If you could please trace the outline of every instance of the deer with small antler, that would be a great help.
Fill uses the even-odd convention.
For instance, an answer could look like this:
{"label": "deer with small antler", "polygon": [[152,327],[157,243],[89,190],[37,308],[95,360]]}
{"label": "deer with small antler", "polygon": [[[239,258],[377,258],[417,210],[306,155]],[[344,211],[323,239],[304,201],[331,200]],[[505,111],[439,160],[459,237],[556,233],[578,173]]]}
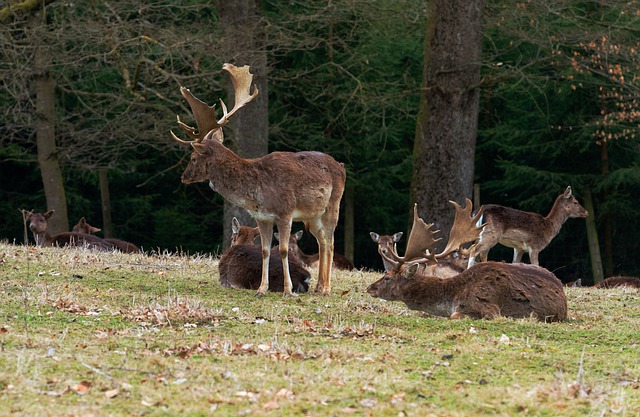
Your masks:
{"label": "deer with small antler", "polygon": [[288,245],[293,221],[302,221],[318,241],[319,253],[318,281],[315,292],[325,295],[329,294],[331,286],[330,281],[334,248],[334,233],[338,221],[340,204],[346,181],[346,171],[343,165],[327,154],[316,152],[275,152],[256,159],[243,159],[224,146],[222,129],[233,115],[257,96],[258,90],[254,87],[251,94],[252,76],[247,65],[239,68],[227,63],[223,67],[231,76],[235,92],[235,105],[230,112],[220,100],[223,113],[221,120],[216,118],[215,105],[210,106],[195,97],[188,89],[181,87],[181,93],[190,106],[198,129],[183,124],[178,117],[178,124],[193,141],[183,141],[171,132],[172,136],[178,143],[191,145],[193,149],[188,165],[182,175],[182,182],[186,184],[208,181],[211,188],[232,203],[247,210],[256,221],[260,232],[262,252],[262,276],[257,295],[264,295],[269,287],[269,263],[274,223],[282,240],[280,246],[284,277],[284,295],[293,295],[288,260]]}
{"label": "deer with small antler", "polygon": [[444,258],[464,245],[477,239],[482,226],[478,221],[482,214],[482,208],[471,217],[471,202],[467,199],[466,208],[462,209],[455,202],[451,202],[456,208],[455,220],[445,249],[439,253],[433,253],[433,248],[438,239],[434,239],[433,223],[428,225],[417,215],[417,205],[414,209],[414,219],[405,254],[402,258],[393,248],[381,254],[393,266],[382,278],[369,286],[367,292],[372,296],[391,301],[403,301],[408,308],[454,319],[466,316],[473,318],[493,318],[501,315],[515,318],[534,317],[542,321],[559,321],[567,319],[567,304],[561,282],[554,274],[543,268],[535,265],[488,262],[479,263],[453,277],[443,278],[418,273],[419,264],[425,257],[435,259]]}
{"label": "deer with small antler", "polygon": [[499,243],[514,249],[513,263],[520,262],[525,252],[529,254],[530,264],[539,265],[538,257],[540,252],[544,249],[559,232],[562,226],[568,218],[587,217],[589,213],[572,194],[571,186],[568,186],[563,193],[557,197],[552,208],[547,216],[503,206],[490,204],[484,205],[484,216],[481,220],[485,225],[475,246],[474,251],[470,254],[468,266],[473,265],[478,256],[482,262],[487,260],[490,249]]}

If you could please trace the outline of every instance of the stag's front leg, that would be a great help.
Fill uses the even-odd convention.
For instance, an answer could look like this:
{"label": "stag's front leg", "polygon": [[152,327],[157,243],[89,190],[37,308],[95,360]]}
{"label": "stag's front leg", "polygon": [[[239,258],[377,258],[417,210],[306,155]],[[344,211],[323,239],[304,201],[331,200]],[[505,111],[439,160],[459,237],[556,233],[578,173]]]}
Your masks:
{"label": "stag's front leg", "polygon": [[262,260],[262,268],[261,283],[256,296],[263,296],[269,288],[269,267],[270,253],[273,230],[273,221],[257,220],[261,238]]}
{"label": "stag's front leg", "polygon": [[288,297],[291,296],[298,296],[298,294],[294,294],[292,290],[292,283],[290,273],[288,258],[289,243],[290,239],[291,227],[292,222],[290,221],[277,222],[279,237],[279,248],[283,266],[284,284],[284,295]]}

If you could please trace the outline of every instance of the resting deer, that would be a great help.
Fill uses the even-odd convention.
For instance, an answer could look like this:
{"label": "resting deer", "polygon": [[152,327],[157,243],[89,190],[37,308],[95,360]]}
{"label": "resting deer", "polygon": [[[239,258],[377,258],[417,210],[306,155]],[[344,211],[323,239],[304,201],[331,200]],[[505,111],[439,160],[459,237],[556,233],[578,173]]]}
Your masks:
{"label": "resting deer", "polygon": [[209,106],[192,95],[188,89],[181,87],[181,93],[190,105],[198,128],[189,127],[178,119],[178,124],[193,141],[183,141],[171,132],[173,139],[180,143],[192,145],[193,150],[188,165],[182,175],[182,182],[186,184],[208,181],[211,188],[232,203],[247,210],[257,222],[260,231],[262,251],[262,273],[257,295],[264,295],[269,285],[270,250],[274,222],[283,241],[280,246],[280,255],[284,272],[284,295],[292,295],[292,285],[288,263],[288,248],[292,221],[302,221],[318,241],[319,251],[318,283],[315,292],[328,295],[331,287],[330,280],[334,246],[334,232],[338,221],[340,204],[346,180],[346,172],[343,165],[328,155],[318,152],[275,152],[256,159],[243,159],[224,146],[222,128],[237,111],[257,96],[257,88],[250,94],[252,79],[248,65],[240,68],[227,63],[223,67],[231,76],[235,91],[235,106],[229,113],[221,100],[224,116],[216,121],[215,106]]}
{"label": "resting deer", "polygon": [[[126,253],[141,253],[142,251],[135,244],[118,239],[112,238],[103,238],[103,240],[112,244],[120,251]],[[101,229],[93,226],[88,223],[84,217],[82,217],[75,226],[74,224],[72,231],[76,233],[81,233],[91,235],[101,231]]]}
{"label": "resting deer", "polygon": [[114,245],[99,238],[88,234],[69,232],[65,232],[54,235],[51,235],[48,230],[48,219],[54,214],[55,210],[50,210],[44,213],[33,213],[33,211],[22,210],[24,219],[29,223],[29,228],[32,233],[37,246],[50,247],[55,246],[59,247],[68,246],[87,247],[93,249],[104,251],[110,251],[115,249]]}
{"label": "resting deer", "polygon": [[[238,219],[232,218],[232,244],[222,255],[219,262],[220,284],[225,287],[252,289],[258,289],[261,282],[262,256],[261,248],[253,244],[254,240],[259,234],[258,229],[239,225]],[[289,268],[292,281],[293,291],[298,293],[307,292],[310,284],[310,274],[295,257],[289,257]],[[284,291],[284,278],[282,264],[274,257],[270,258],[269,279],[269,291]],[[273,251],[278,254],[279,248],[275,247]]]}
{"label": "resting deer", "polygon": [[640,289],[640,278],[631,276],[613,276],[605,279],[597,283],[594,287],[601,288],[608,288],[623,287],[636,288]]}
{"label": "resting deer", "polygon": [[427,225],[417,214],[417,210],[414,206],[414,220],[404,257],[400,257],[395,250],[391,249],[381,255],[393,266],[381,279],[370,285],[367,291],[372,296],[392,301],[402,301],[411,309],[423,311],[433,315],[455,318],[466,316],[473,318],[492,318],[500,315],[517,318],[533,316],[542,321],[560,321],[566,319],[567,304],[561,283],[554,274],[543,268],[533,265],[490,262],[479,263],[451,278],[441,278],[418,273],[419,261],[427,252],[429,257],[443,258],[464,244],[477,238],[481,228],[477,222],[483,210],[471,217],[471,203],[468,199],[464,211],[452,201],[456,209],[456,215],[447,245],[443,252],[436,254],[431,252],[436,241],[433,237],[432,224]]}
{"label": "resting deer", "polygon": [[[374,232],[370,232],[371,239],[378,244],[378,252],[381,256],[383,252],[386,253],[390,249],[396,250],[396,243],[400,240],[403,235],[403,232],[398,232],[392,235],[380,235]],[[383,256],[383,263],[385,272],[389,271],[393,266],[393,264],[388,262]]]}
{"label": "resting deer", "polygon": [[[290,236],[289,247],[289,254],[295,256],[306,266],[312,268],[318,268],[319,262],[319,253],[309,255],[302,252],[297,243],[302,237],[304,232],[301,230]],[[343,255],[334,252],[333,257],[332,268],[349,271],[353,270],[355,267],[351,261]],[[276,232],[274,235],[278,241],[280,236]]]}
{"label": "resting deer", "polygon": [[531,264],[539,265],[538,257],[540,252],[544,249],[559,232],[562,226],[568,218],[587,217],[588,213],[572,194],[571,186],[568,186],[564,192],[557,197],[551,210],[546,217],[536,213],[528,212],[493,204],[484,205],[484,216],[480,221],[486,223],[476,244],[475,249],[469,258],[468,266],[473,265],[477,256],[483,262],[487,260],[490,249],[498,243],[514,249],[513,263],[520,262],[524,253],[528,253]]}
{"label": "resting deer", "polygon": [[[468,257],[468,253],[462,253],[455,251],[445,258],[437,260],[429,258],[425,258],[420,264],[420,268],[419,272],[426,275],[431,275],[445,278],[457,275],[466,269]],[[396,244],[401,238],[404,233],[398,232],[393,235],[379,235],[374,232],[370,232],[370,236],[374,242],[378,243],[378,254],[386,253],[390,248],[397,253]],[[387,273],[394,265],[390,263],[384,257],[382,257],[385,270]]]}

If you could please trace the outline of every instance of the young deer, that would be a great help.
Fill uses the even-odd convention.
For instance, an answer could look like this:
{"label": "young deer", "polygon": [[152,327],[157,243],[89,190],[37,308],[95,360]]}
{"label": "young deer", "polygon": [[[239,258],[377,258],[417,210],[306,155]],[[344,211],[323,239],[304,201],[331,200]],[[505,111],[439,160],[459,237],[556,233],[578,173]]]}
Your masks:
{"label": "young deer", "polygon": [[[290,236],[289,247],[289,254],[295,256],[306,266],[312,268],[318,268],[319,262],[319,253],[309,255],[302,252],[297,243],[302,237],[304,232],[301,230]],[[343,255],[334,252],[333,258],[332,267],[341,270],[352,271],[355,267],[351,261]],[[279,236],[276,232],[274,235],[279,241]]]}
{"label": "young deer", "polygon": [[[239,225],[238,219],[232,218],[232,231],[231,246],[222,255],[219,262],[220,284],[225,287],[252,289],[258,289],[261,282],[262,256],[261,248],[254,245],[254,240],[259,234],[258,229]],[[288,258],[290,274],[292,281],[292,290],[297,293],[307,292],[310,284],[310,274],[294,256]],[[284,291],[284,277],[282,265],[274,256],[270,261],[268,290],[273,291]],[[277,247],[272,250],[277,253]]]}
{"label": "young deer", "polygon": [[482,212],[470,217],[472,203],[468,200],[464,211],[458,209],[447,246],[441,254],[430,254],[436,241],[433,237],[432,224],[427,225],[418,216],[414,206],[414,220],[404,257],[400,257],[394,249],[381,254],[393,267],[379,280],[370,285],[367,291],[372,296],[392,301],[402,301],[411,309],[420,310],[433,315],[455,318],[466,316],[473,318],[492,318],[500,315],[517,318],[533,316],[542,321],[560,321],[566,319],[567,305],[561,282],[552,273],[541,267],[532,265],[489,262],[480,263],[449,279],[419,274],[417,262],[428,252],[430,257],[443,257],[458,247],[477,238],[481,227],[476,223]]}
{"label": "young deer", "polygon": [[190,144],[193,148],[189,163],[182,176],[182,182],[186,184],[208,181],[211,188],[232,203],[245,209],[255,218],[260,231],[262,251],[262,273],[257,295],[263,295],[269,286],[270,250],[274,222],[282,239],[279,252],[285,277],[284,284],[284,295],[293,295],[288,259],[288,247],[292,221],[302,221],[319,242],[319,266],[316,293],[329,294],[331,271],[334,248],[334,232],[338,221],[340,204],[346,180],[346,172],[344,166],[328,155],[318,152],[275,152],[256,159],[243,159],[224,146],[222,128],[237,111],[258,95],[257,89],[251,94],[252,75],[248,66],[238,68],[230,64],[224,64],[223,69],[230,73],[234,85],[236,101],[233,109],[229,112],[222,101],[223,117],[216,121],[215,106],[209,106],[192,95],[188,89],[181,87],[181,93],[190,105],[197,125],[197,129],[190,127],[178,120],[180,126],[194,141],[182,141],[171,131],[173,139],[183,144]]}
{"label": "young deer", "polygon": [[[374,232],[370,232],[370,236],[373,241],[378,244],[378,253],[381,255],[391,249],[396,250],[396,243],[400,240],[403,235],[403,232],[398,232],[392,235],[380,235]],[[389,262],[383,257],[383,263],[385,272],[389,271],[393,266],[393,264]]]}
{"label": "young deer", "polygon": [[[103,238],[103,240],[112,244],[119,250],[124,253],[142,253],[141,249],[135,245],[135,244],[118,239],[112,238]],[[76,233],[81,233],[91,235],[101,231],[101,229],[93,226],[88,223],[84,217],[82,217],[75,226],[74,224],[72,231]]]}
{"label": "young deer", "polygon": [[493,204],[484,205],[484,216],[480,221],[486,223],[476,244],[475,249],[469,258],[468,267],[472,266],[478,256],[482,262],[487,261],[489,250],[498,243],[514,249],[513,263],[521,262],[522,257],[525,252],[529,253],[530,264],[539,265],[538,257],[541,252],[559,232],[562,226],[568,218],[587,217],[588,213],[572,194],[571,186],[568,186],[564,192],[557,197],[551,210],[546,217],[536,213],[528,212]]}
{"label": "young deer", "polygon": [[24,219],[29,222],[29,228],[32,233],[37,246],[51,247],[54,246],[60,247],[67,246],[86,247],[102,251],[110,251],[115,249],[114,245],[99,238],[88,234],[69,232],[63,232],[52,236],[48,231],[48,224],[47,220],[54,214],[54,210],[50,210],[44,213],[33,213],[33,211],[22,210]]}

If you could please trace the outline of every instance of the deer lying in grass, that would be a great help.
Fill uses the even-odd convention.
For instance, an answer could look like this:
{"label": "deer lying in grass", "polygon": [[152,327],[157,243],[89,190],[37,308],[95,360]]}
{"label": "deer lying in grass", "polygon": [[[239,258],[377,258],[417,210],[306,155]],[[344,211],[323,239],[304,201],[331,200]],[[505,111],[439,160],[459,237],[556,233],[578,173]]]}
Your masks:
{"label": "deer lying in grass", "polygon": [[[303,237],[303,229],[290,236],[289,247],[289,254],[295,256],[306,266],[312,268],[318,268],[319,264],[319,253],[309,255],[304,253],[299,247],[297,242]],[[351,261],[343,255],[334,252],[333,257],[332,267],[336,269],[350,271],[355,268]],[[274,236],[279,240],[279,234],[275,232]]]}
{"label": "deer lying in grass", "polygon": [[37,246],[50,247],[55,246],[60,247],[69,246],[84,247],[104,251],[110,251],[115,249],[114,245],[99,238],[88,234],[69,232],[65,232],[53,235],[48,232],[48,219],[54,214],[55,210],[50,210],[44,213],[33,213],[33,211],[22,210],[24,219],[29,223],[29,228],[32,233]]}
{"label": "deer lying in grass", "polygon": [[[239,225],[237,218],[232,219],[232,231],[231,246],[222,255],[219,262],[220,282],[221,286],[226,287],[252,289],[258,289],[261,282],[262,258],[262,249],[254,244],[254,240],[259,234],[259,229]],[[297,293],[307,292],[310,284],[310,274],[295,257],[288,257],[290,274],[292,281],[292,290]],[[284,275],[281,262],[274,256],[270,259],[269,278],[269,291],[284,291]],[[280,249],[276,247],[272,250],[276,253]]]}
{"label": "deer lying in grass", "polygon": [[529,253],[530,264],[539,265],[538,255],[551,241],[559,232],[562,226],[568,218],[587,217],[588,213],[572,194],[571,186],[568,186],[564,192],[557,197],[551,210],[546,217],[536,213],[528,212],[493,204],[484,205],[484,216],[479,220],[486,224],[481,232],[474,251],[469,258],[468,266],[473,265],[477,256],[483,262],[487,260],[490,249],[498,243],[514,249],[513,263],[520,262],[524,253]]}
{"label": "deer lying in grass", "polygon": [[182,175],[182,182],[186,184],[208,181],[211,188],[232,203],[247,210],[257,222],[260,231],[262,251],[262,273],[257,295],[263,295],[269,287],[271,246],[274,222],[283,241],[278,248],[285,277],[284,295],[293,295],[288,258],[288,247],[292,221],[302,221],[318,241],[319,252],[318,282],[315,292],[326,295],[330,293],[330,282],[334,245],[334,232],[338,221],[340,204],[346,180],[346,172],[343,165],[328,155],[318,152],[275,152],[256,159],[243,159],[224,146],[222,128],[237,111],[256,97],[258,93],[257,89],[250,93],[252,81],[248,66],[238,68],[230,64],[224,64],[223,69],[230,73],[235,91],[235,106],[229,113],[221,100],[224,116],[216,121],[215,106],[209,106],[192,95],[188,89],[181,87],[181,93],[190,105],[197,125],[197,129],[190,127],[178,120],[179,125],[194,141],[182,141],[171,131],[173,139],[180,143],[192,145],[193,150],[187,167]]}
{"label": "deer lying in grass", "polygon": [[[466,269],[468,258],[468,253],[455,251],[444,259],[437,260],[429,258],[425,258],[420,262],[419,273],[426,275],[431,275],[445,278],[457,275]],[[401,238],[403,234],[401,231],[392,235],[379,235],[374,232],[370,232],[370,236],[374,242],[378,243],[378,253],[382,256],[383,253],[387,253],[390,248],[397,253],[396,244]],[[386,273],[394,266],[382,257],[385,270]]]}
{"label": "deer lying in grass", "polygon": [[433,315],[455,318],[466,316],[477,319],[504,316],[519,318],[532,316],[542,321],[559,321],[567,319],[567,304],[562,285],[554,274],[545,269],[535,265],[488,262],[479,263],[452,278],[442,278],[419,274],[417,261],[427,253],[433,258],[444,257],[464,244],[476,239],[481,227],[477,222],[483,210],[471,217],[471,202],[467,199],[467,206],[463,212],[456,204],[456,216],[446,248],[439,254],[430,253],[436,241],[433,237],[432,224],[427,225],[417,214],[417,210],[414,206],[414,220],[404,257],[400,257],[394,249],[381,254],[393,267],[379,280],[370,285],[367,291],[372,296],[392,301],[402,301],[411,309],[420,310]]}
{"label": "deer lying in grass", "polygon": [[[141,249],[132,243],[124,241],[119,239],[111,238],[103,238],[103,240],[112,244],[120,251],[126,253],[142,253]],[[88,223],[84,217],[82,217],[75,226],[74,224],[72,231],[76,233],[81,233],[91,235],[101,231],[101,229],[93,226]]]}
{"label": "deer lying in grass", "polygon": [[608,288],[623,287],[636,288],[640,289],[640,277],[624,276],[613,276],[605,279],[597,283],[594,287],[601,288]]}
{"label": "deer lying in grass", "polygon": [[[378,244],[378,253],[381,255],[391,249],[396,250],[396,243],[400,240],[403,235],[403,232],[398,232],[392,235],[380,235],[374,232],[370,232],[370,236],[373,241]],[[385,272],[389,271],[393,266],[393,264],[388,262],[383,256],[383,263]]]}

